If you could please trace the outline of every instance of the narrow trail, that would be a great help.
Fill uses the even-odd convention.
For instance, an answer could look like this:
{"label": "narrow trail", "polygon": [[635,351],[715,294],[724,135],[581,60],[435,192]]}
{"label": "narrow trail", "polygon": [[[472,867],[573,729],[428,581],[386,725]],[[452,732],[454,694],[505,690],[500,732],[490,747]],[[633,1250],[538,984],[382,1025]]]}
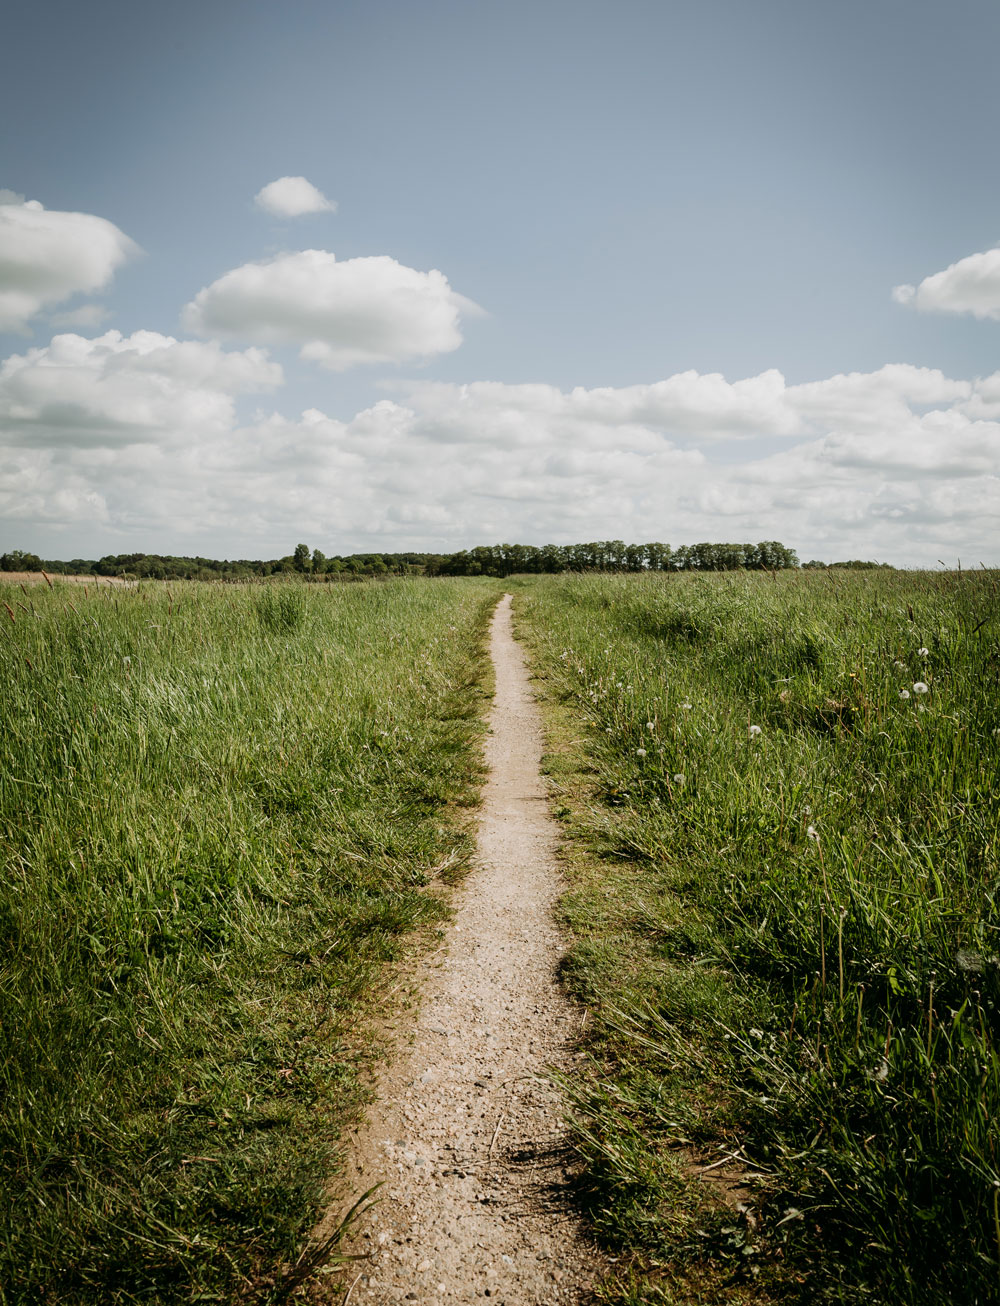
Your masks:
{"label": "narrow trail", "polygon": [[366,1125],[354,1136],[347,1176],[356,1194],[382,1182],[377,1201],[352,1235],[345,1250],[370,1255],[347,1278],[351,1303],[432,1303],[486,1299],[504,1306],[586,1302],[603,1265],[566,1200],[570,1156],[565,1147],[558,1093],[545,1077],[548,1068],[572,1065],[572,1041],[581,1017],[556,984],[556,966],[564,948],[551,913],[562,884],[554,855],[557,837],[539,770],[543,734],[523,655],[512,634],[509,593],[493,615],[490,648],[497,678],[486,755],[490,770],[479,826],[477,866],[461,889],[458,909],[439,952],[426,961],[419,1010],[412,1020],[411,1039],[378,1081],[378,1098]]}

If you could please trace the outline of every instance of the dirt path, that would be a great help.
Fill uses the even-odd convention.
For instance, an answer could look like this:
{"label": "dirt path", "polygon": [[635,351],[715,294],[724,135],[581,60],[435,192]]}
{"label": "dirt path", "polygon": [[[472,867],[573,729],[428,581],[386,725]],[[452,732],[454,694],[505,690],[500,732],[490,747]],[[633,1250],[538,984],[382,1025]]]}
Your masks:
{"label": "dirt path", "polygon": [[430,959],[410,1042],[380,1080],[378,1100],[352,1151],[355,1195],[382,1181],[378,1203],[363,1220],[347,1250],[372,1253],[349,1277],[351,1304],[488,1300],[508,1306],[584,1302],[601,1267],[599,1255],[587,1244],[565,1197],[571,1155],[564,1150],[558,1094],[544,1078],[547,1067],[569,1067],[580,1014],[556,987],[555,971],[563,946],[551,914],[561,883],[554,857],[556,834],[538,769],[543,738],[524,660],[511,632],[511,596],[506,594],[493,617],[490,646],[497,679],[486,755],[490,768],[478,834],[478,866],[463,886],[456,916],[439,953]]}

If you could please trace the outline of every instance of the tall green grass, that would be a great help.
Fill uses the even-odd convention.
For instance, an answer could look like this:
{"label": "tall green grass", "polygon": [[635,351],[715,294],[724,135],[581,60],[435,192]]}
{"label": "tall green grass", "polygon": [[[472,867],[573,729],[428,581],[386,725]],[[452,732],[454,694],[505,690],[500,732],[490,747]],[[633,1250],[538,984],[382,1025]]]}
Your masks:
{"label": "tall green grass", "polygon": [[[734,1290],[782,1300],[899,1303],[991,1303],[1000,1300],[1000,866],[1000,624],[996,574],[826,574],[541,580],[519,591],[516,608],[567,730],[584,736],[549,758],[571,827],[590,853],[565,908],[579,939],[566,967],[569,980],[600,1012],[592,1047],[605,1068],[578,1098],[579,1144],[588,1157],[593,1216],[609,1241],[644,1251],[620,1301],[731,1301]],[[729,1156],[721,1172],[745,1182],[743,1208],[705,1198],[721,1186],[693,1173]]]}
{"label": "tall green grass", "polygon": [[498,593],[494,582],[401,582],[353,587],[156,585],[130,589],[5,589],[0,595],[0,853],[0,1302],[77,1303],[219,1301],[260,1293],[301,1247],[335,1166],[337,1135],[356,1102],[366,1046],[356,1028],[405,932],[438,919],[445,908],[423,887],[464,862],[470,838],[450,812],[476,800],[485,621]]}

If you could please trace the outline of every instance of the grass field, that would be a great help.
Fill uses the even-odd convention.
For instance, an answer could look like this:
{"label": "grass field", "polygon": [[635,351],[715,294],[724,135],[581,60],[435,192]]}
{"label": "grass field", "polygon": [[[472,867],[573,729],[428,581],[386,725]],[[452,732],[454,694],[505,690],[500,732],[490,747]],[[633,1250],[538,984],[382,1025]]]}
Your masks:
{"label": "grass field", "polygon": [[267,1300],[281,1296],[280,1270],[300,1249],[336,1165],[338,1133],[356,1105],[367,1048],[361,1030],[387,960],[398,954],[407,932],[440,919],[445,906],[426,886],[462,867],[471,845],[462,812],[476,802],[484,679],[483,628],[500,589],[493,581],[398,582],[345,587],[150,585],[120,590],[7,586],[0,593],[0,844],[3,866],[0,902],[0,1301],[8,1304]]}
{"label": "grass field", "polygon": [[985,1306],[1000,1299],[1000,938],[998,859],[1000,767],[1000,618],[996,574],[828,573],[559,579],[516,582],[516,611],[544,684],[552,736],[547,765],[559,792],[573,886],[564,910],[576,936],[565,978],[593,1009],[591,1078],[574,1086],[579,1145],[589,1161],[585,1199],[606,1242],[627,1252],[609,1301],[727,1303],[775,1301]]}

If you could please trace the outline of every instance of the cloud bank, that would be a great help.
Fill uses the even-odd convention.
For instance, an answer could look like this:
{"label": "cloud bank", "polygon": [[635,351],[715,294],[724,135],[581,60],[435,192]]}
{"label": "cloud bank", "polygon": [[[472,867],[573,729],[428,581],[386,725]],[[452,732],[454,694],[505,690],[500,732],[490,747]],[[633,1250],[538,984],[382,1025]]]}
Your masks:
{"label": "cloud bank", "polygon": [[79,293],[94,293],[108,286],[116,269],[138,250],[136,245],[114,224],[96,215],[45,210],[41,204],[8,191],[0,191],[0,331],[24,333],[30,322],[44,310]]}
{"label": "cloud bank", "polygon": [[264,186],[253,199],[258,208],[276,217],[289,218],[324,212],[336,212],[337,206],[336,202],[328,200],[326,196],[303,176],[284,176]]}
{"label": "cloud bank", "polygon": [[1000,373],[981,380],[952,379],[935,370],[899,365],[789,387],[777,371],[732,382],[717,374],[682,373],[642,386],[565,390],[546,385],[412,383],[344,421],[312,408],[293,419],[279,413],[239,414],[239,397],[280,385],[280,370],[260,348],[239,351],[142,332],[125,338],[112,331],[94,342],[70,334],[7,361],[0,370],[0,427],[7,433],[0,463],[0,508],[12,523],[99,526],[127,544],[234,555],[273,555],[303,537],[329,551],[419,548],[447,550],[504,539],[539,543],[628,536],[680,543],[703,539],[780,538],[807,557],[869,556],[933,566],[937,558],[995,561],[995,525],[1000,508]]}
{"label": "cloud bank", "polygon": [[963,314],[971,314],[977,318],[1000,321],[1000,247],[963,258],[942,271],[927,277],[916,286],[906,284],[894,287],[892,295],[897,303],[913,306],[921,311]]}
{"label": "cloud bank", "polygon": [[200,291],[184,311],[185,326],[199,335],[271,345],[297,345],[303,358],[337,372],[359,364],[404,362],[453,351],[461,345],[460,314],[477,311],[476,306],[453,291],[441,271],[419,272],[387,256],[361,257],[339,262],[329,251],[309,249],[241,265]]}

